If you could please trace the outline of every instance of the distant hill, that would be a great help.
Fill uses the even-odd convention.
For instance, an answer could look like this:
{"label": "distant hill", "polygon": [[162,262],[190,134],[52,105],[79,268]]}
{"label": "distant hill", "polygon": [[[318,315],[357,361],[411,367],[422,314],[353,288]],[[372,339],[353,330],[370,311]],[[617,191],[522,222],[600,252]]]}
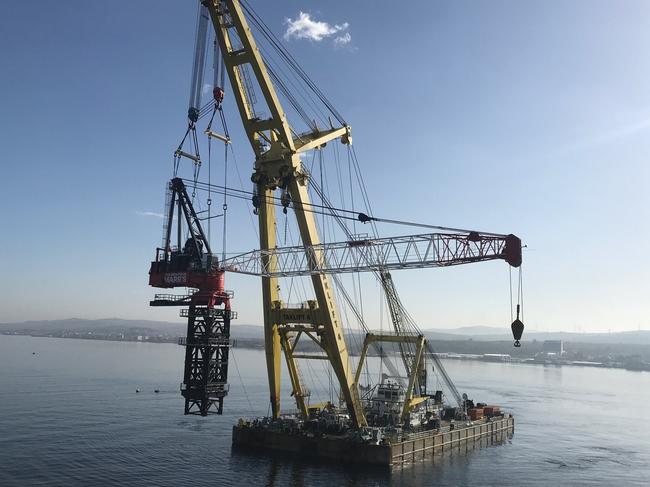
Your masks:
{"label": "distant hill", "polygon": [[[28,321],[15,323],[0,323],[0,333],[5,332],[34,333],[38,334],[68,331],[92,331],[98,333],[127,333],[131,335],[155,335],[159,334],[181,336],[185,335],[186,327],[185,323],[145,320],[131,320],[112,318],[91,320],[74,318],[59,320]],[[650,345],[650,331],[643,330],[607,333],[581,333],[524,331],[523,343],[528,342],[550,340],[562,340],[566,342],[600,344],[619,344]],[[445,341],[459,340],[492,341],[508,342],[512,340],[509,327],[468,326],[451,329],[428,329],[422,330],[430,340]],[[240,324],[235,320],[231,326],[231,336],[236,339],[263,339],[263,330],[261,325]]]}
{"label": "distant hill", "polygon": [[[172,335],[177,337],[184,336],[186,332],[186,327],[185,323],[147,320],[131,320],[112,318],[91,320],[75,318],[55,320],[29,321],[14,323],[0,323],[0,332],[18,332],[22,334],[52,334],[77,331],[100,333],[125,333],[129,335]],[[231,335],[235,338],[256,338],[263,339],[263,330],[261,326],[255,325],[238,324],[234,322],[232,326]]]}
{"label": "distant hill", "polygon": [[185,325],[179,323],[145,320],[129,320],[114,318],[91,320],[74,318],[59,320],[28,321],[16,323],[0,323],[0,332],[13,331],[24,333],[32,332],[35,333],[43,333],[47,332],[52,333],[64,331],[92,331],[98,333],[119,333],[127,330],[133,333],[146,335],[147,334],[156,334],[161,333],[182,335],[185,331]]}
{"label": "distant hill", "polygon": [[[524,331],[523,342],[551,340],[563,340],[567,342],[602,344],[621,344],[650,345],[650,331],[646,330],[605,333],[589,333],[555,332]],[[447,340],[455,340],[470,339],[478,341],[508,341],[512,338],[509,327],[500,328],[485,326],[470,326],[451,329],[424,329],[425,334],[432,339]]]}
{"label": "distant hill", "polygon": [[448,331],[455,335],[464,335],[481,336],[498,335],[504,333],[504,329],[499,328],[495,327],[485,326],[477,325],[479,326],[469,326],[459,327]]}

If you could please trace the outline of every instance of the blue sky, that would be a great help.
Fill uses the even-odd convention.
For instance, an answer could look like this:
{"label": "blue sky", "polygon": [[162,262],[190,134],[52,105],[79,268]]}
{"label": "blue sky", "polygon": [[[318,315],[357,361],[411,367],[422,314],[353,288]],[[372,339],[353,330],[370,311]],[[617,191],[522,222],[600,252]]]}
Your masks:
{"label": "blue sky", "polygon": [[[291,35],[285,43],[351,124],[374,211],[379,216],[520,235],[528,246],[523,259],[527,326],[537,329],[576,331],[650,328],[650,267],[647,251],[650,234],[650,164],[650,3],[643,1],[484,1],[420,1],[397,9],[395,2],[253,1],[253,5],[279,37],[301,13],[328,26],[317,40]],[[184,131],[195,24],[195,2],[153,1],[102,3],[70,0],[56,4],[6,1],[0,21],[0,133],[4,187],[0,199],[4,213],[0,261],[0,322],[73,317],[112,317],[175,320],[176,311],[148,308],[147,266],[160,239],[161,221],[143,212],[162,212],[164,183],[171,176],[171,153]],[[408,308],[424,327],[449,327],[479,324],[508,327],[509,317],[506,265],[496,262],[472,266],[395,273],[395,279]],[[229,277],[242,323],[260,323],[258,282],[253,277]],[[247,216],[229,226],[235,251],[256,248]],[[247,182],[253,157],[244,139],[235,140],[237,164]],[[224,106],[235,137],[242,135],[233,102]],[[387,236],[404,231],[385,227]]]}

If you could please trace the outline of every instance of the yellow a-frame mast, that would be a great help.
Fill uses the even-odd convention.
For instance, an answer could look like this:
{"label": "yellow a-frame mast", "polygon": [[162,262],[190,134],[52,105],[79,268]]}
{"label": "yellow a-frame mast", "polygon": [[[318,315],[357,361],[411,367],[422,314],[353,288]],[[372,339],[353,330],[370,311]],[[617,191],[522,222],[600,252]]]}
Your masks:
{"label": "yellow a-frame mast", "polygon": [[[203,4],[208,9],[245,130],[256,157],[253,178],[260,201],[259,210],[260,248],[266,250],[276,248],[274,193],[279,188],[287,189],[292,200],[302,242],[306,246],[317,246],[320,241],[313,213],[304,211],[310,204],[308,189],[308,177],[301,164],[300,153],[322,146],[329,141],[340,137],[344,143],[350,143],[350,127],[346,126],[294,136],[242,10],[239,0],[203,0]],[[311,275],[316,300],[306,309],[286,308],[279,298],[278,277],[262,277],[265,347],[273,418],[280,415],[280,353],[284,352],[298,408],[306,417],[305,390],[300,382],[294,349],[300,335],[307,335],[323,349],[337,378],[353,423],[357,427],[367,424],[350,364],[331,280],[327,274],[315,273]],[[249,65],[270,112],[269,119],[258,119],[252,111],[244,81],[243,68]],[[263,263],[271,270],[277,270],[276,257],[265,257],[272,260]],[[318,255],[313,255],[314,263],[321,260]]]}

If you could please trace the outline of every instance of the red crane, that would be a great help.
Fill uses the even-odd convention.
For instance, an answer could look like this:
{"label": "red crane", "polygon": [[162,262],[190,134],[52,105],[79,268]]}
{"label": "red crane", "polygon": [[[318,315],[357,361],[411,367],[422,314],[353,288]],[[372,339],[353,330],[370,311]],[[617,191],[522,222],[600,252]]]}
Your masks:
{"label": "red crane", "polygon": [[[187,335],[178,342],[186,347],[184,378],[181,391],[185,401],[185,414],[199,414],[204,416],[210,413],[222,414],[223,400],[229,391],[227,382],[230,322],[236,315],[231,311],[230,303],[233,293],[224,289],[224,272],[216,255],[212,254],[208,240],[181,178],[174,178],[169,182],[166,209],[163,246],[157,249],[156,258],[151,264],[149,275],[149,285],[159,288],[187,288],[191,291],[184,295],[157,294],[150,306],[190,306],[180,311],[180,316],[188,318]],[[175,219],[177,226],[177,245],[172,247],[172,229]],[[189,237],[183,242],[183,221]]]}

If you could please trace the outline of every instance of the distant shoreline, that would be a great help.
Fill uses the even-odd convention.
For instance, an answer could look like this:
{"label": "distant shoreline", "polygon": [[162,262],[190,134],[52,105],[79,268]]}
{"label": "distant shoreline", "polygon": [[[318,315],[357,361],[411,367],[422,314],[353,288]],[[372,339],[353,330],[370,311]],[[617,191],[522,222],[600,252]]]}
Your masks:
{"label": "distant shoreline", "polygon": [[[539,365],[550,367],[561,367],[565,366],[576,367],[619,369],[634,372],[650,372],[650,364],[641,362],[638,367],[627,367],[620,363],[616,364],[592,361],[537,359],[533,357],[524,358],[505,356],[496,356],[492,354],[466,354],[451,352],[439,352],[435,354],[444,359],[467,361],[473,361],[508,364]],[[17,331],[2,331],[0,335],[9,336],[22,336],[34,338],[45,338],[70,339],[92,341],[103,341],[129,343],[173,344],[178,345],[179,337],[165,336],[148,336],[140,340],[129,338],[90,337],[83,333],[73,333],[63,336],[58,336],[49,334],[22,333]],[[233,348],[256,350],[264,351],[264,342],[260,339],[232,339]],[[360,356],[355,352],[351,352],[351,356]]]}

